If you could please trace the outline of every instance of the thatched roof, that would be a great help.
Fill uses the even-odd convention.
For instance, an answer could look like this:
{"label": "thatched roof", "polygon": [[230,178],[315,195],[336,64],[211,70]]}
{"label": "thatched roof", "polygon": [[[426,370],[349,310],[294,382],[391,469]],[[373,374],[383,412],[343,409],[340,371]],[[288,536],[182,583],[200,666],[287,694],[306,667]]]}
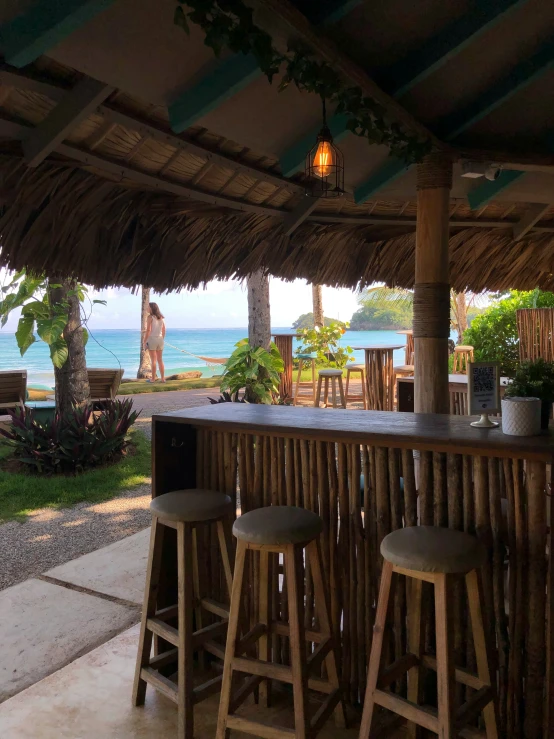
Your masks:
{"label": "thatched roof", "polygon": [[[28,43],[34,60],[20,69],[0,60],[0,245],[2,266],[70,273],[95,286],[147,284],[159,290],[193,288],[213,278],[243,277],[260,266],[279,277],[352,287],[380,280],[392,285],[413,285],[416,201],[414,168],[385,173],[391,162],[386,148],[343,133],[340,144],[345,156],[347,194],[342,199],[307,202],[300,156],[321,122],[319,101],[290,87],[282,94],[260,77],[232,80],[228,89],[216,90],[226,58],[215,64],[196,26],[188,37],[172,24],[173,0],[142,0],[129,18],[128,3],[118,0],[50,48],[50,33],[29,41],[40,29],[31,12]],[[509,14],[492,11],[482,18],[452,2],[432,4],[426,13],[407,0],[391,0],[386,11],[368,0],[351,3],[296,2],[307,15],[337,6],[330,22],[312,33],[288,1],[263,0],[277,27],[287,14],[286,33],[303,39],[323,58],[330,53],[348,81],[375,95],[392,119],[405,128],[425,129],[455,161],[450,214],[452,283],[457,289],[551,288],[554,212],[552,191],[554,157],[542,141],[550,121],[547,42],[554,20],[552,5],[530,0],[534,12],[519,7]],[[460,158],[503,162],[509,181],[489,194],[487,182],[461,178]],[[7,57],[13,41],[10,22],[19,5],[0,0],[0,49]],[[167,112],[177,100],[183,103],[182,126]],[[483,59],[483,43],[496,52]],[[486,189],[477,208],[474,192]],[[75,106],[89,95],[87,108]]]}
{"label": "thatched roof", "polygon": [[[300,277],[319,284],[355,288],[380,280],[392,286],[413,286],[415,237],[414,226],[302,223],[290,237],[283,233],[282,219],[258,214],[238,214],[230,208],[225,213],[206,204],[158,193],[142,191],[105,180],[68,163],[46,163],[31,171],[16,158],[5,157],[0,164],[0,172],[16,198],[5,206],[0,225],[2,240],[1,265],[18,269],[27,265],[41,272],[68,272],[99,288],[114,285],[133,286],[145,283],[160,291],[196,287],[212,279],[241,278],[262,267],[275,276],[290,280]],[[505,228],[455,228],[450,241],[452,286],[457,289],[486,290],[554,288],[554,231],[539,232],[515,242],[508,222]]]}

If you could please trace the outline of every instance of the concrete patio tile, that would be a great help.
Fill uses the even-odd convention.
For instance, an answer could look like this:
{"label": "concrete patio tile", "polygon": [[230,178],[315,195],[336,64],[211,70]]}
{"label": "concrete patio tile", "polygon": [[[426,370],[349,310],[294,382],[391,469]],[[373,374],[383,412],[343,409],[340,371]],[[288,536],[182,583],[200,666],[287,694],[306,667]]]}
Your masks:
{"label": "concrete patio tile", "polygon": [[150,527],[135,534],[47,571],[45,575],[68,583],[140,605],[142,604],[149,545]]}
{"label": "concrete patio tile", "polygon": [[[36,579],[31,579],[0,592],[0,641],[2,645],[0,652],[0,701],[12,696],[68,664],[79,656],[108,640],[137,621],[140,615],[140,609],[116,604],[103,599],[55,585]],[[8,738],[11,734],[3,732],[0,723],[0,736]]]}
{"label": "concrete patio tile", "polygon": [[[177,706],[151,688],[147,689],[145,706],[137,708],[130,704],[138,638],[138,627],[134,627],[118,636],[0,706],[0,736],[9,739],[176,739]],[[195,739],[214,739],[219,700],[218,694],[195,706]],[[261,709],[251,702],[238,710],[240,714],[259,719],[263,710],[263,719],[291,727],[293,719],[288,697],[287,708]],[[358,739],[358,729],[338,730],[330,720],[317,739]],[[234,739],[247,738],[242,732],[233,732]]]}

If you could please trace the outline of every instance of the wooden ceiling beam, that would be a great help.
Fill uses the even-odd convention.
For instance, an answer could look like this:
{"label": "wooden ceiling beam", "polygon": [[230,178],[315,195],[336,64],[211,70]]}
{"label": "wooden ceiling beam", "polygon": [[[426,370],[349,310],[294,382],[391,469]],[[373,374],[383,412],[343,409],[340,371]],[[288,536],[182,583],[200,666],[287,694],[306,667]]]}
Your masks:
{"label": "wooden ceiling beam", "polygon": [[283,232],[289,237],[301,223],[303,223],[317,206],[321,202],[319,198],[310,197],[305,195],[303,199],[297,204],[295,208],[283,217]]}
{"label": "wooden ceiling beam", "polygon": [[513,236],[515,241],[518,241],[525,237],[529,232],[541,219],[548,211],[552,207],[552,203],[542,204],[543,203],[531,204],[527,211],[516,225],[513,226]]}
{"label": "wooden ceiling beam", "polygon": [[[445,141],[451,141],[490,113],[551,68],[554,62],[554,42],[550,41],[529,59],[517,65],[504,77],[462,110],[454,113],[436,124],[441,136]],[[357,204],[364,202],[380,189],[407,170],[405,162],[396,158],[389,160],[363,183],[355,189],[354,196]],[[502,182],[508,185],[512,183],[507,176]],[[490,188],[483,186],[487,192]]]}
{"label": "wooden ceiling beam", "polygon": [[[226,101],[234,96],[262,75],[254,55],[233,54],[208,66],[210,70],[196,82],[180,92],[168,107],[170,124],[173,131],[180,133],[196,123],[201,118],[217,108]],[[339,20],[363,0],[333,0],[330,2],[314,4],[314,14],[311,20],[315,23],[327,24]]]}
{"label": "wooden ceiling beam", "polygon": [[476,187],[468,193],[467,197],[471,210],[476,210],[492,201],[498,194],[512,185],[512,183],[520,179],[526,174],[524,172],[513,170],[506,170],[501,172],[496,180],[490,181],[485,179]]}
{"label": "wooden ceiling beam", "polygon": [[[300,194],[304,192],[304,188],[300,185],[271,172],[237,160],[230,156],[213,150],[197,142],[189,140],[181,135],[177,135],[149,121],[124,112],[112,105],[103,104],[98,107],[98,112],[107,120],[137,132],[144,137],[152,139],[173,147],[181,151],[190,153],[216,165],[240,172],[260,181],[267,182],[279,187],[284,186],[291,192]],[[25,89],[47,96],[53,100],[60,100],[64,97],[68,90],[67,86],[35,75],[31,72],[22,73],[0,62],[0,81],[6,84]]]}
{"label": "wooden ceiling beam", "polygon": [[[497,0],[481,8],[479,14],[472,10],[448,26],[445,30],[434,36],[420,47],[404,56],[400,61],[385,70],[378,80],[382,86],[393,98],[398,99],[411,90],[419,83],[438,70],[483,33],[491,28],[504,18],[507,12],[525,4],[529,0]],[[314,127],[286,150],[280,157],[281,169],[285,176],[291,176],[302,167],[305,154],[313,144],[320,127]],[[330,118],[329,123],[334,139],[339,141],[350,133],[347,127],[348,116],[340,114]]]}
{"label": "wooden ceiling beam", "polygon": [[71,131],[90,115],[115,89],[111,86],[86,76],[75,85],[50,112],[40,124],[32,130],[23,142],[24,159],[29,167],[36,167],[61,143],[67,138]]}
{"label": "wooden ceiling beam", "polygon": [[16,67],[22,67],[30,63],[59,43],[98,14],[112,5],[115,0],[45,0],[40,0],[31,4],[29,8],[1,26],[0,35],[4,56],[7,62]]}
{"label": "wooden ceiling beam", "polygon": [[[440,149],[444,149],[445,145],[423,124],[419,121],[392,97],[381,89],[369,75],[346,55],[338,49],[331,39],[319,31],[315,30],[306,17],[293,6],[290,0],[257,0],[256,5],[268,11],[270,16],[282,24],[287,31],[286,37],[291,35],[309,46],[317,55],[328,63],[348,81],[352,84],[360,87],[364,93],[372,98],[382,106],[388,118],[392,121],[403,126],[413,134],[432,141]],[[268,19],[267,26],[271,22],[272,27],[274,23]]]}
{"label": "wooden ceiling beam", "polygon": [[[315,214],[308,216],[307,221],[325,224],[330,223],[339,223],[347,225],[401,226],[409,226],[415,228],[417,221],[415,218],[380,216],[356,216],[324,215]],[[450,219],[449,224],[451,228],[486,228],[511,229],[516,225],[512,222],[504,220],[460,219],[461,220]],[[535,227],[534,230],[541,232],[554,232],[554,226]]]}

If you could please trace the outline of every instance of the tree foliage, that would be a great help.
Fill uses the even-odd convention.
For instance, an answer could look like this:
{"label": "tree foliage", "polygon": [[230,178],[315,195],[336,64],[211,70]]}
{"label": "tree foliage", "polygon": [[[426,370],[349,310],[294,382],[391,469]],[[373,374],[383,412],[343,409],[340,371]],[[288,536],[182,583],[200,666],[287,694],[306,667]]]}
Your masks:
{"label": "tree foliage", "polygon": [[331,325],[319,328],[306,329],[299,331],[299,336],[302,343],[300,348],[297,350],[297,354],[306,353],[317,353],[317,363],[321,365],[334,366],[340,368],[344,367],[354,352],[349,345],[345,347],[340,345],[340,341],[346,330],[349,326],[349,323],[340,324],[334,323]]}
{"label": "tree foliage", "polygon": [[269,352],[262,347],[253,348],[246,338],[235,344],[236,348],[227,362],[220,387],[222,392],[228,391],[233,399],[237,399],[240,391],[244,391],[245,398],[250,402],[271,404],[276,401],[278,391],[280,376],[284,368],[284,364],[276,345],[272,343]]}
{"label": "tree foliage", "polygon": [[499,295],[492,305],[475,317],[464,335],[464,343],[474,346],[476,361],[499,361],[502,375],[511,377],[515,374],[519,361],[519,343],[517,331],[516,314],[517,309],[531,308],[554,307],[554,293],[541,291],[537,289],[532,291],[510,291],[507,296]]}
{"label": "tree foliage", "polygon": [[[314,328],[314,316],[312,312],[301,314],[292,324],[293,329],[307,329]],[[345,323],[338,320],[339,319],[331,318],[324,316],[324,325],[329,326],[332,324],[337,324],[343,327],[345,326]]]}
{"label": "tree foliage", "polygon": [[410,164],[421,160],[431,149],[431,141],[408,133],[398,123],[389,121],[382,106],[372,98],[365,94],[359,86],[347,86],[342,75],[325,61],[319,61],[308,46],[290,41],[286,52],[277,49],[270,34],[256,25],[253,19],[253,9],[240,0],[178,0],[173,21],[188,34],[190,22],[196,24],[203,30],[206,44],[218,58],[225,47],[237,54],[252,55],[263,73],[271,83],[275,75],[284,70],[279,87],[280,92],[293,82],[299,90],[313,93],[335,105],[335,114],[347,114],[347,128],[356,135],[365,138],[372,144],[383,144],[389,147],[390,153]]}
{"label": "tree foliage", "polygon": [[[0,313],[1,327],[5,325],[12,311],[20,309],[21,314],[15,336],[22,357],[30,346],[37,341],[37,336],[49,346],[50,354],[54,367],[61,368],[68,359],[68,346],[63,334],[68,322],[69,305],[66,301],[51,302],[49,290],[59,287],[43,275],[36,275],[22,270],[14,275],[11,282],[2,289],[2,298],[0,302]],[[69,293],[68,297],[75,293],[81,302],[85,299],[87,288],[83,285],[77,284],[74,293]],[[83,342],[86,343],[88,336],[87,330],[83,328]],[[90,302],[105,304],[105,301],[94,300]]]}

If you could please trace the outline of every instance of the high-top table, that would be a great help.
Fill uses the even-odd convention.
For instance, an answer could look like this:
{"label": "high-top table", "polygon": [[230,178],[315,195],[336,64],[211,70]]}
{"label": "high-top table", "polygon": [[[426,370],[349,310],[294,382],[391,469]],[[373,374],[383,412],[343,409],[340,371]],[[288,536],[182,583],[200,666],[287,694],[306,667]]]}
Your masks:
{"label": "high-top table", "polygon": [[293,339],[298,337],[299,333],[273,333],[272,336],[284,362],[284,368],[280,382],[279,391],[281,398],[292,398],[293,393],[292,389],[293,385],[292,379],[293,359]]}
{"label": "high-top table", "polygon": [[365,354],[365,364],[366,370],[365,377],[369,410],[381,410],[392,411],[394,407],[394,375],[393,354],[395,350],[403,348],[405,345],[371,345],[369,346],[354,346],[353,350],[363,350]]}
{"label": "high-top table", "polygon": [[406,336],[405,361],[406,365],[414,365],[414,346],[413,329],[408,329],[406,330],[400,330],[395,333]]}

